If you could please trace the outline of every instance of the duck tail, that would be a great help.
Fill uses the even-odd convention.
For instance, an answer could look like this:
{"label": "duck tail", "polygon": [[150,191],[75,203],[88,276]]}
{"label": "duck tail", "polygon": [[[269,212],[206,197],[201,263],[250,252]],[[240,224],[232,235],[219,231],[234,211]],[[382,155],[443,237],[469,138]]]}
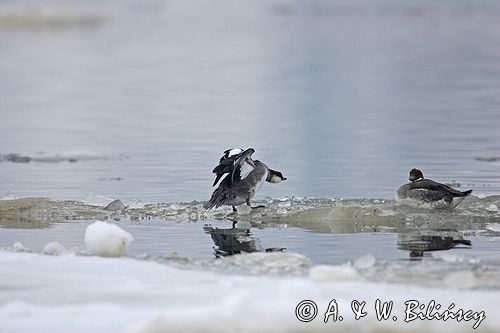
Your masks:
{"label": "duck tail", "polygon": [[215,205],[215,203],[212,199],[208,201],[207,201],[203,204],[203,208],[207,210],[208,210],[212,209]]}
{"label": "duck tail", "polygon": [[217,205],[217,198],[214,193],[210,199],[203,204],[203,208],[206,208],[204,209],[209,210],[215,207],[219,207],[219,205]]}
{"label": "duck tail", "polygon": [[203,209],[204,207],[207,211],[213,208],[217,208],[227,203],[227,196],[224,190],[220,188],[217,188],[213,193],[210,199],[203,204]]}
{"label": "duck tail", "polygon": [[463,196],[467,196],[471,194],[473,190],[469,190],[462,192]]}

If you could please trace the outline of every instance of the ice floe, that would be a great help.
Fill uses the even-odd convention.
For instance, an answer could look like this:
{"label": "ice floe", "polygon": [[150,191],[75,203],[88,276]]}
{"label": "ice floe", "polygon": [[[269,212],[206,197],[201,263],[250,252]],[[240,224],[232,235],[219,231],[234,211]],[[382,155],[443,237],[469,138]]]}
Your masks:
{"label": "ice floe", "polygon": [[133,241],[132,235],[114,224],[101,221],[96,221],[88,226],[85,232],[85,242],[88,254],[94,254],[102,256],[113,257],[122,255],[127,250],[129,243]]}
{"label": "ice floe", "polygon": [[46,244],[42,250],[42,254],[53,255],[59,255],[65,252],[66,252],[66,248],[63,245],[56,241],[54,241]]}
{"label": "ice floe", "polygon": [[24,244],[18,241],[14,242],[14,243],[12,247],[12,250],[16,252],[31,252],[31,250],[25,246],[24,245]]}

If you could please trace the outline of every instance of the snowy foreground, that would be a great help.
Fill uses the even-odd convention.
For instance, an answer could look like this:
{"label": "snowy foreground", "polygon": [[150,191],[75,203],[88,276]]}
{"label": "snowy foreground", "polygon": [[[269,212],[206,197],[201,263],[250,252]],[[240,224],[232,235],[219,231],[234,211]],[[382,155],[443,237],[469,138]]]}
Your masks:
{"label": "snowy foreground", "polygon": [[[500,332],[500,318],[497,314],[500,292],[491,290],[463,290],[448,288],[432,288],[404,285],[374,283],[364,281],[351,271],[340,266],[317,266],[312,268],[309,277],[285,277],[226,275],[210,272],[178,269],[160,263],[128,258],[108,258],[69,254],[57,256],[0,251],[0,332],[232,332],[432,332]],[[476,315],[483,310],[486,317],[475,331],[472,327],[477,321],[469,311],[469,321],[416,320],[404,323],[406,307],[404,303],[409,300],[415,300],[427,306],[432,299],[441,305],[440,313],[454,304],[453,312],[471,310]],[[296,306],[303,300],[313,300],[318,306],[318,316],[310,322],[301,322],[295,317]],[[377,321],[375,314],[376,298],[383,302],[394,301],[393,310],[388,320]],[[368,315],[355,321],[351,305],[352,300],[367,303],[363,310]],[[335,323],[330,315],[328,323],[324,323],[324,316],[332,299],[336,300],[339,318]],[[268,254],[275,257],[282,255],[285,261],[290,254]],[[302,308],[302,317],[310,315],[306,308]]]}

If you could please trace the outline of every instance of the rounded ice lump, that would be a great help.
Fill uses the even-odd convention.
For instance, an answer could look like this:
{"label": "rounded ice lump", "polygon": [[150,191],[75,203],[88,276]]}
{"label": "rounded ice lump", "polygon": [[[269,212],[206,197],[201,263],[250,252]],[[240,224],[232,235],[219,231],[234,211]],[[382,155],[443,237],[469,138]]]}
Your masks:
{"label": "rounded ice lump", "polygon": [[117,225],[101,221],[97,221],[87,226],[85,234],[85,242],[88,254],[95,254],[100,256],[113,257],[121,256],[127,249],[129,245],[133,240],[132,235],[119,227]]}

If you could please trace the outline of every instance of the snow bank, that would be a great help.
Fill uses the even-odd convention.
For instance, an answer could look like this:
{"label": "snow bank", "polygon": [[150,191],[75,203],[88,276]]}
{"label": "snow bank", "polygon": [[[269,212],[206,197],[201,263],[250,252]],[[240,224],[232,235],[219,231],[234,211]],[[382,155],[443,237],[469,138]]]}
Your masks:
{"label": "snow bank", "polygon": [[[182,270],[157,263],[128,258],[109,258],[82,256],[49,256],[37,254],[0,251],[0,332],[21,333],[34,331],[49,332],[125,332],[129,333],[158,332],[277,332],[471,332],[475,321],[415,320],[405,324],[405,300],[416,300],[426,305],[433,299],[446,310],[453,303],[456,309],[485,311],[486,317],[475,332],[500,332],[500,317],[496,315],[500,290],[460,290],[453,288],[430,288],[342,279],[316,281],[308,277],[283,277],[223,275],[204,271]],[[309,322],[301,322],[296,317],[296,306],[303,300],[315,301],[318,310],[316,318]],[[394,300],[392,315],[398,319],[377,321],[374,310],[377,298],[384,302]],[[324,314],[334,298],[343,321],[324,323]],[[353,300],[365,303],[366,317],[356,320],[350,306]]]}

